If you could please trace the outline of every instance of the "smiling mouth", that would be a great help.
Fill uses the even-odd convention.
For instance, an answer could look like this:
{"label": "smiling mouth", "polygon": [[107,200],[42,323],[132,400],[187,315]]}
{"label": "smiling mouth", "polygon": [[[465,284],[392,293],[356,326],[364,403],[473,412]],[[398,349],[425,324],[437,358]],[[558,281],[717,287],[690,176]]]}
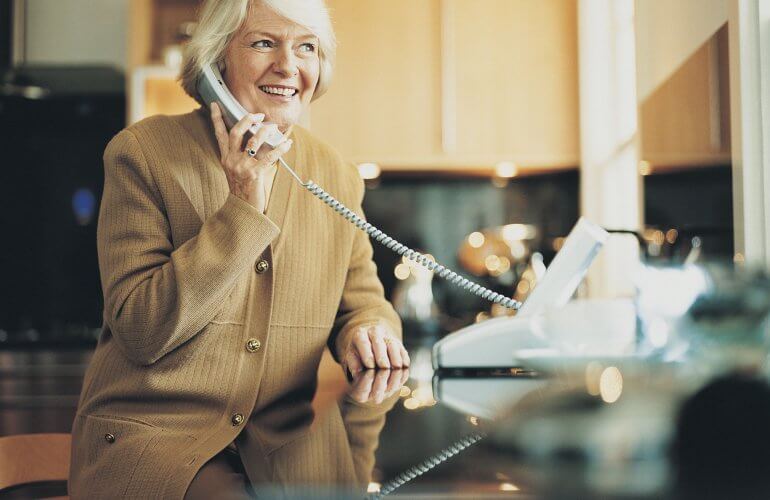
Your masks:
{"label": "smiling mouth", "polygon": [[275,96],[286,97],[292,97],[299,93],[297,89],[281,87],[267,86],[259,86],[258,88],[262,91],[269,95]]}

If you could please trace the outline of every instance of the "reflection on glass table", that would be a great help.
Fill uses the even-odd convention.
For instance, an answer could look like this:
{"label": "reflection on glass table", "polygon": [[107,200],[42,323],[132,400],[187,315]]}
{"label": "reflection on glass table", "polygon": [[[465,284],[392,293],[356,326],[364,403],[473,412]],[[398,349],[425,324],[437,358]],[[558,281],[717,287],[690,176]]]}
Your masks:
{"label": "reflection on glass table", "polygon": [[[436,404],[409,409],[404,403],[411,397],[403,390],[400,401],[388,414],[377,451],[371,493],[406,498],[427,494],[450,498],[510,497],[515,498],[763,498],[770,485],[766,472],[770,464],[770,434],[765,423],[770,416],[770,385],[762,374],[732,374],[711,378],[684,376],[673,366],[642,372],[595,364],[583,373],[538,376],[528,373],[475,377],[437,374],[434,383]],[[480,392],[490,393],[489,384],[497,382],[498,398],[489,398],[500,412],[477,415]]]}
{"label": "reflection on glass table", "polygon": [[[580,373],[572,371],[541,375],[522,371],[478,374],[432,373],[432,383],[425,384],[424,374],[406,374],[383,370],[362,372],[350,381],[348,395],[317,414],[306,431],[265,457],[261,480],[254,481],[256,494],[269,498],[409,498],[425,495],[443,498],[603,498],[616,499],[693,498],[762,498],[754,493],[770,491],[766,471],[770,464],[770,435],[766,423],[770,417],[770,386],[762,372],[725,374],[715,378],[681,371],[679,366],[652,364],[647,371],[594,363]],[[313,473],[315,463],[333,472],[322,477]],[[424,358],[430,367],[428,352],[414,352],[413,360]]]}

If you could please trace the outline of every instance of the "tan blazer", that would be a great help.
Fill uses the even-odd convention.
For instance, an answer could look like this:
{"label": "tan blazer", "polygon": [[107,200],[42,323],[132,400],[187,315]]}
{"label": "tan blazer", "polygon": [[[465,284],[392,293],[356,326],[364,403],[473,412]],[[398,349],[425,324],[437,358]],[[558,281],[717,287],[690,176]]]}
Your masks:
{"label": "tan blazer", "polygon": [[[230,443],[248,423],[266,455],[299,436],[276,409],[284,403],[312,400],[320,357],[327,343],[336,357],[346,347],[356,326],[385,320],[400,335],[400,320],[382,294],[367,236],[330,210],[279,167],[266,215],[229,193],[207,111],[200,109],[187,115],[151,117],[120,132],[104,151],[105,185],[98,226],[98,255],[105,302],[103,330],[86,376],[73,429],[70,493],[74,498],[181,498],[200,466]],[[360,214],[364,188],[355,168],[345,163],[335,151],[298,126],[293,129],[294,146],[285,158],[305,180],[312,179]]]}

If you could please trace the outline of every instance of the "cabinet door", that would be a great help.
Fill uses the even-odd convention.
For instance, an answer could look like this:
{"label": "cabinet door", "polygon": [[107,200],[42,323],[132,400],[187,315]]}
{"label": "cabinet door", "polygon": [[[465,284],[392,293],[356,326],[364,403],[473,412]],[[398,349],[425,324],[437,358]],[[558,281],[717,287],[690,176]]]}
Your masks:
{"label": "cabinet door", "polygon": [[728,33],[726,24],[708,41],[704,44],[667,80],[654,91],[640,106],[642,159],[647,161],[657,170],[673,168],[731,164],[729,89]]}
{"label": "cabinet door", "polygon": [[447,0],[452,9],[450,33],[453,39],[456,130],[456,153],[464,157],[497,157],[530,166],[573,167],[579,163],[579,135],[576,1],[572,0]]}
{"label": "cabinet door", "polygon": [[376,161],[392,164],[405,163],[439,153],[441,146],[441,131],[440,0],[390,0],[386,2],[354,0],[327,0],[338,40],[337,62],[333,81],[328,92],[311,106],[311,128],[314,133],[334,146],[347,158],[354,161]]}

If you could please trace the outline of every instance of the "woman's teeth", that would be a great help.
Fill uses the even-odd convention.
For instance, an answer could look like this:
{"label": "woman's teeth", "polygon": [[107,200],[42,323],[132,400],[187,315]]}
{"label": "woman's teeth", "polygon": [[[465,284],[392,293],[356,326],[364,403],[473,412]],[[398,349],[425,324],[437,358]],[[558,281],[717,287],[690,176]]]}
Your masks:
{"label": "woman's teeth", "polygon": [[259,89],[269,94],[279,95],[289,97],[294,95],[298,91],[294,89],[265,86],[261,86]]}

